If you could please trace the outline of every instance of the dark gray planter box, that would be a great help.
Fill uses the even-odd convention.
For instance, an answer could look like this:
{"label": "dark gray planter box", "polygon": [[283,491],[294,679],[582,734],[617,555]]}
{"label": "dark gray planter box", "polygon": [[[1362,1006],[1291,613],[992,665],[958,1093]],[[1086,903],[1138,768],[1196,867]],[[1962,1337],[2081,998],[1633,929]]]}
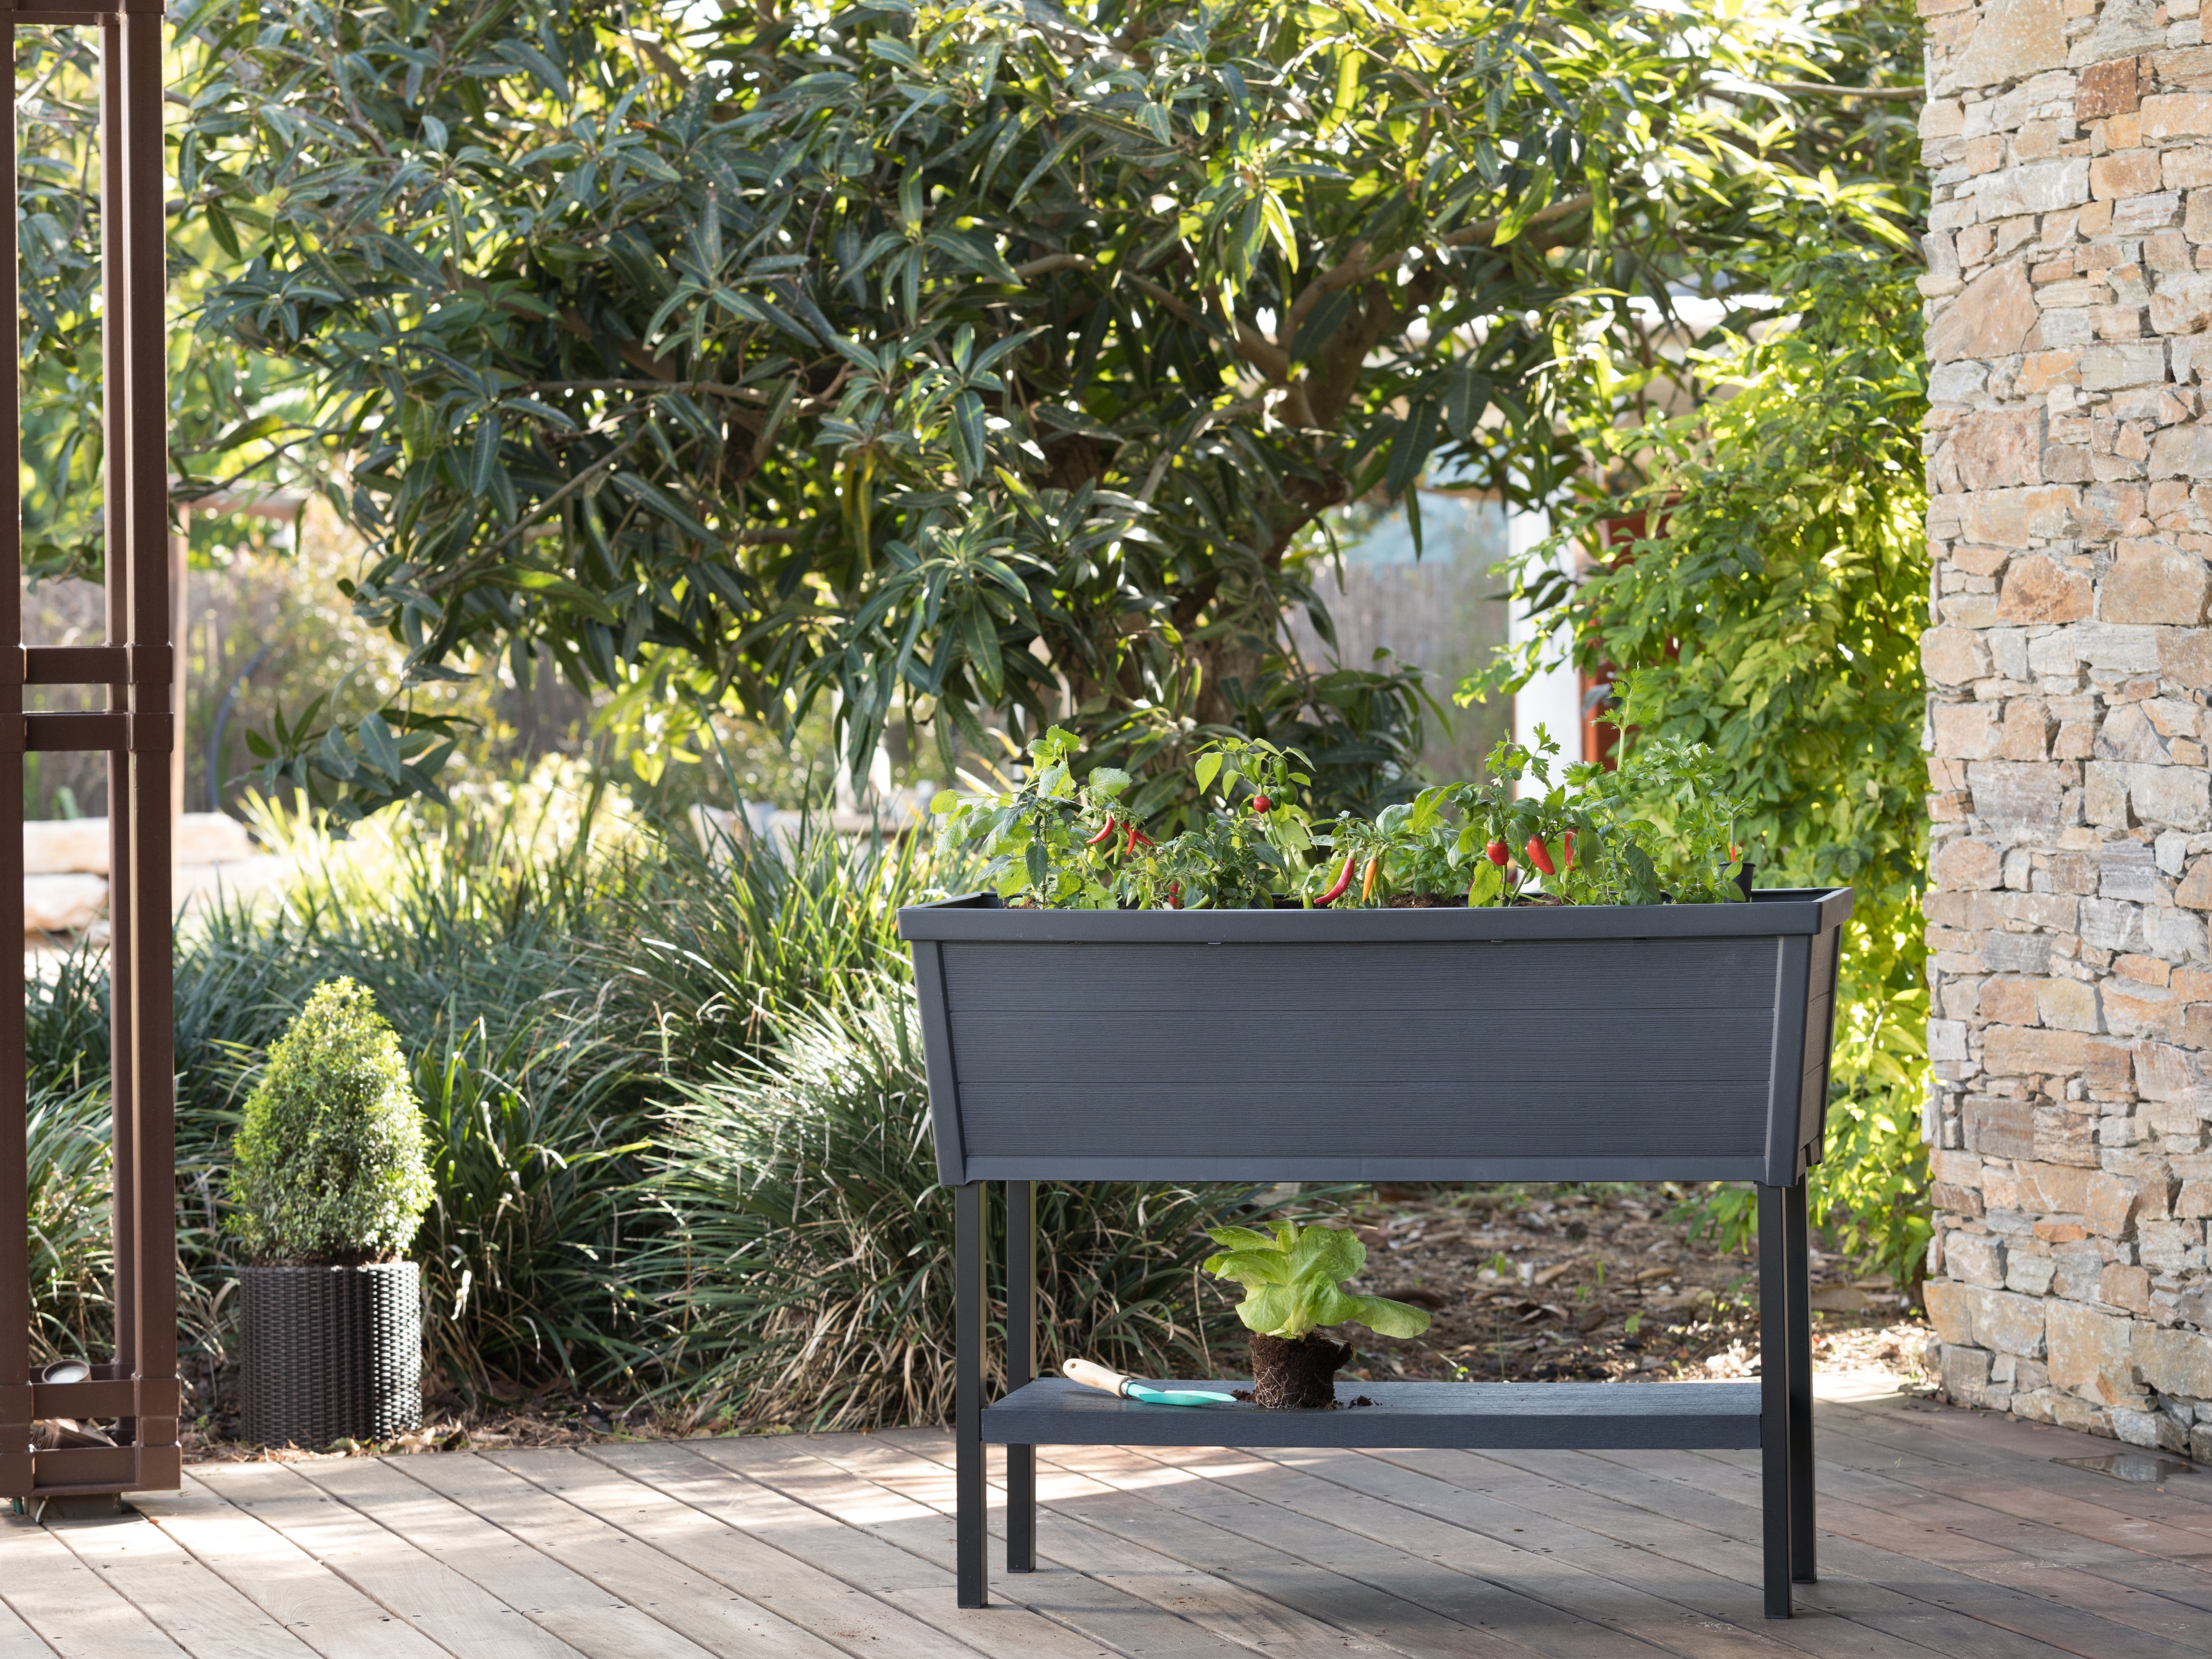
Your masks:
{"label": "dark gray planter box", "polygon": [[1786,1188],[1819,1160],[1841,924],[1851,911],[1850,890],[1759,890],[1747,904],[1457,909],[1085,912],[1012,909],[982,894],[901,910],[915,963],[939,1175],[948,1186],[981,1180],[1109,1179],[1744,1180]]}
{"label": "dark gray planter box", "polygon": [[240,1438],[250,1443],[319,1449],[343,1438],[385,1443],[421,1425],[422,1340],[419,1264],[404,1261],[353,1267],[246,1267],[240,1269]]}

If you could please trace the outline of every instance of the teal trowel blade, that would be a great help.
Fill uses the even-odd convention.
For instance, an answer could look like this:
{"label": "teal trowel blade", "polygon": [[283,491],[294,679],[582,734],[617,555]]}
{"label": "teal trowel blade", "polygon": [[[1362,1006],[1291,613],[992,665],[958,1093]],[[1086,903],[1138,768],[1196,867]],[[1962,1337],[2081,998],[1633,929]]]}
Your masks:
{"label": "teal trowel blade", "polygon": [[1212,1392],[1159,1390],[1133,1382],[1125,1385],[1125,1395],[1144,1402],[1176,1406],[1203,1406],[1218,1403],[1232,1405],[1238,1403],[1232,1395]]}

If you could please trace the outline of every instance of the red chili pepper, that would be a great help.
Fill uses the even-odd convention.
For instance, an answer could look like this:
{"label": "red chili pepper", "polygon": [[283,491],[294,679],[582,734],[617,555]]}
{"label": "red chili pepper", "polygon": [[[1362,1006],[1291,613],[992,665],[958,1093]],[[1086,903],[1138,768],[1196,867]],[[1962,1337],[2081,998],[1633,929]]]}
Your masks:
{"label": "red chili pepper", "polygon": [[1181,887],[1179,883],[1170,883],[1168,890],[1168,900],[1170,907],[1177,909],[1181,908]]}
{"label": "red chili pepper", "polygon": [[1264,794],[1255,795],[1251,804],[1251,809],[1254,812],[1263,814],[1272,810],[1273,804],[1271,799]]}
{"label": "red chili pepper", "polygon": [[1087,847],[1095,847],[1108,842],[1115,835],[1117,827],[1115,820],[1109,816],[1103,828],[1084,843]]}
{"label": "red chili pepper", "polygon": [[1532,836],[1528,842],[1524,849],[1524,856],[1529,864],[1546,876],[1554,876],[1558,873],[1553,860],[1540,836]]}
{"label": "red chili pepper", "polygon": [[1565,869],[1570,871],[1573,868],[1575,860],[1576,832],[1569,830],[1564,836]]}
{"label": "red chili pepper", "polygon": [[1357,854],[1347,854],[1339,876],[1333,885],[1316,901],[1317,908],[1329,905],[1344,894],[1350,886]]}
{"label": "red chili pepper", "polygon": [[1510,852],[1507,843],[1501,840],[1493,840],[1488,843],[1486,850],[1487,858],[1493,865],[1502,868],[1510,862]]}
{"label": "red chili pepper", "polygon": [[1134,854],[1139,843],[1148,847],[1156,845],[1152,839],[1145,834],[1135,823],[1132,822],[1128,827],[1128,839],[1124,850],[1125,855]]}

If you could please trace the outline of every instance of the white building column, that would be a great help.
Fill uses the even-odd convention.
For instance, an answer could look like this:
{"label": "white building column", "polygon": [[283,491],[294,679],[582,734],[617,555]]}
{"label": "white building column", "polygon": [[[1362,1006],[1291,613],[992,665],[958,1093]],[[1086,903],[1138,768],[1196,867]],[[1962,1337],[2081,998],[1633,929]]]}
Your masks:
{"label": "white building column", "polygon": [[[1583,726],[1580,675],[1572,660],[1565,627],[1552,627],[1546,647],[1546,665],[1515,695],[1513,717],[1514,740],[1534,750],[1540,724],[1559,745],[1559,753],[1553,763],[1555,782],[1560,765],[1582,761]],[[1507,534],[1510,558],[1517,562],[1552,533],[1547,514],[1508,509]],[[1516,654],[1536,637],[1540,625],[1516,609],[1510,618],[1510,644]],[[1554,553],[1554,564],[1573,558],[1571,549]]]}

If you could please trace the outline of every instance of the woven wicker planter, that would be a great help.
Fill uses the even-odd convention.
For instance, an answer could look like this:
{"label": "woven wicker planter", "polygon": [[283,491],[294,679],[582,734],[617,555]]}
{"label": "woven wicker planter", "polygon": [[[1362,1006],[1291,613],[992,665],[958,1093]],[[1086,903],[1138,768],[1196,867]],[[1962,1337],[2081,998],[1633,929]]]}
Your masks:
{"label": "woven wicker planter", "polygon": [[320,1449],[343,1438],[384,1441],[421,1425],[422,1333],[418,1264],[403,1261],[351,1267],[253,1267],[241,1268],[241,1438],[251,1443]]}

